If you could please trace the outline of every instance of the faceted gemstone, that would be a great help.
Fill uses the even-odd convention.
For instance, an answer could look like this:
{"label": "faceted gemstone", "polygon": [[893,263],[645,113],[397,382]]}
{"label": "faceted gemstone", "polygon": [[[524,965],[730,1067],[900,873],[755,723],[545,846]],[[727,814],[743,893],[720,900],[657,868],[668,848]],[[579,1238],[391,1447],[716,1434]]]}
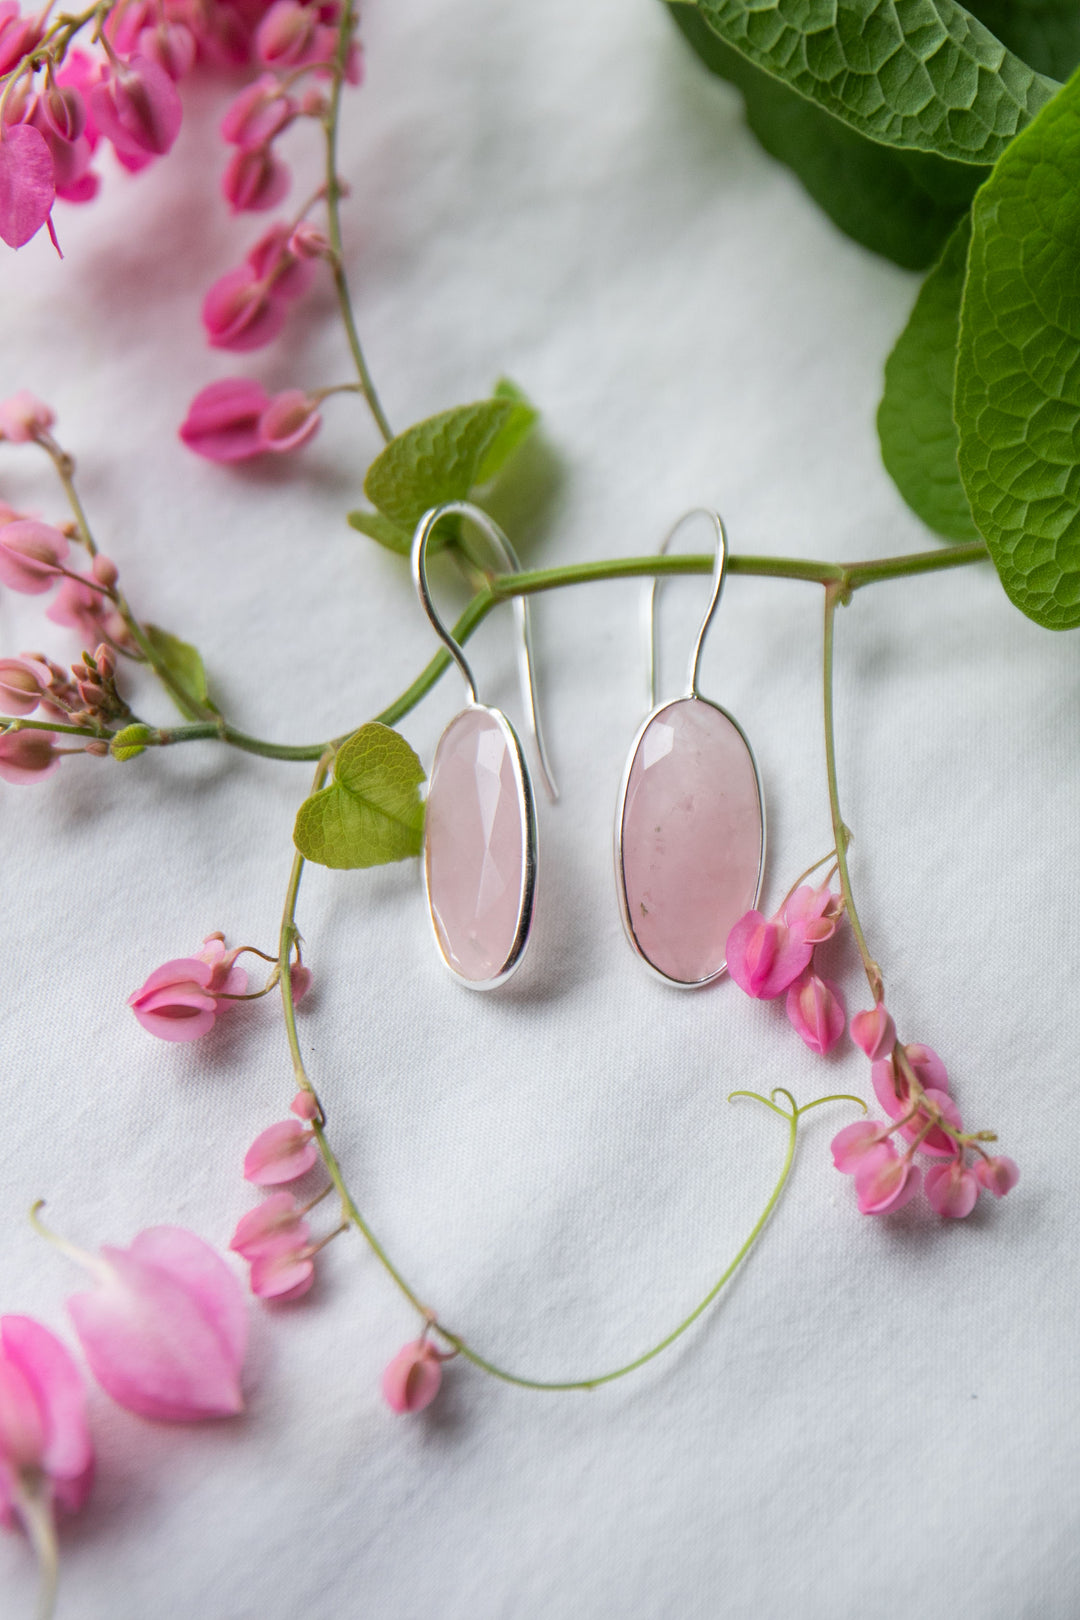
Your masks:
{"label": "faceted gemstone", "polygon": [[763,814],[752,756],[738,728],[718,709],[702,699],[686,698],[665,706],[647,726],[639,742],[628,777],[622,816],[622,875],[629,926],[645,959],[669,978],[683,984],[697,984],[716,976],[724,968],[726,939],[733,925],[756,902],[763,843]]}
{"label": "faceted gemstone", "polygon": [[448,726],[439,743],[432,768],[426,814],[425,855],[429,901],[440,948],[453,970],[472,983],[484,983],[502,974],[514,952],[526,899],[527,874],[524,860],[526,808],[515,767],[514,747],[507,723],[485,708],[467,708]]}

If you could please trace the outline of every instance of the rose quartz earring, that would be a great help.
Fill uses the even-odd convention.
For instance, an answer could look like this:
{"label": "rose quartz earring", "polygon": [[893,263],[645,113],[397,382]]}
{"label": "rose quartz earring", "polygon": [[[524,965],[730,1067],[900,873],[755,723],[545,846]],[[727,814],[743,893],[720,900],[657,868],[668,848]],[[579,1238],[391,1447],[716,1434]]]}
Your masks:
{"label": "rose quartz earring", "polygon": [[[518,572],[520,565],[506,536],[487,514],[466,502],[450,502],[428,511],[418,524],[411,549],[413,576],[425,613],[462,673],[468,696],[467,706],[446,728],[437,746],[431,771],[424,832],[424,876],[429,909],[438,949],[448,967],[472,989],[489,989],[505,981],[521,962],[531,927],[537,864],[536,818],[531,784],[521,745],[512,725],[499,709],[478,703],[475,680],[461,648],[443,624],[432,602],[426,572],[427,544],[440,521],[451,514],[466,518],[482,533],[505,570]],[[533,680],[528,605],[524,597],[515,598],[515,610],[521,633],[519,660],[522,694],[545,785],[553,802],[558,796],[542,738]]]}
{"label": "rose quartz earring", "polygon": [[705,515],[715,527],[716,559],[711,598],[690,656],[685,696],[657,705],[656,695],[655,603],[658,579],[650,585],[646,606],[650,711],[633,741],[622,782],[615,828],[616,877],[624,926],[633,949],[661,978],[682,988],[709,984],[726,970],[726,937],[737,920],[756,905],[761,886],[765,849],[765,820],[758,769],[746,737],[732,716],[698,692],[698,669],[704,640],[722,592],[727,554],[726,534],[718,514],[697,508],[678,520],[661,548],[663,554],[687,520]]}

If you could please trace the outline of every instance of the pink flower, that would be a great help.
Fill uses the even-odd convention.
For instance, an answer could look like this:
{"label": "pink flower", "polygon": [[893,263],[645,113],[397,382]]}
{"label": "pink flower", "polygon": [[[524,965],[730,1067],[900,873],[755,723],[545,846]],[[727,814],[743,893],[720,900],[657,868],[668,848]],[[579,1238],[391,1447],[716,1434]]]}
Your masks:
{"label": "pink flower", "polygon": [[0,580],[14,590],[27,594],[42,594],[54,585],[62,563],[70,549],[68,540],[58,529],[34,519],[18,519],[0,526]]}
{"label": "pink flower", "polygon": [[841,1130],[832,1141],[831,1148],[834,1165],[842,1174],[855,1174],[868,1154],[887,1139],[891,1127],[872,1119],[861,1119]]}
{"label": "pink flower", "polygon": [[905,1205],[917,1193],[921,1180],[921,1172],[914,1167],[909,1158],[899,1158],[891,1142],[884,1142],[864,1155],[862,1162],[855,1172],[855,1186],[860,1213],[879,1214],[897,1210]]}
{"label": "pink flower", "polygon": [[88,644],[99,641],[103,633],[107,603],[101,592],[73,577],[65,577],[45,615],[54,624],[79,630]]}
{"label": "pink flower", "polygon": [[48,220],[55,196],[54,164],[47,142],[39,130],[26,123],[16,123],[11,126],[0,125],[0,239],[16,249],[27,243]]}
{"label": "pink flower", "polygon": [[0,437],[12,443],[24,443],[31,442],[54,425],[56,418],[51,408],[23,389],[0,404]]}
{"label": "pink flower", "polygon": [[442,1379],[441,1355],[427,1339],[420,1339],[405,1346],[393,1359],[385,1369],[382,1380],[382,1388],[385,1399],[394,1412],[401,1414],[420,1412],[430,1405],[438,1393]]}
{"label": "pink flower", "polygon": [[[893,1119],[899,1119],[910,1112],[913,1102],[910,1087],[889,1057],[874,1064],[871,1073],[873,1088],[881,1104]],[[948,1124],[958,1131],[963,1128],[959,1111],[947,1092],[927,1083],[930,1078],[946,1074],[939,1058],[927,1048],[918,1048],[927,1058],[915,1069],[927,1101]],[[921,1141],[920,1150],[932,1156],[951,1157],[957,1152],[955,1141],[936,1124]],[[914,1140],[922,1131],[931,1117],[925,1109],[921,1109],[900,1129],[907,1140]]]}
{"label": "pink flower", "polygon": [[155,62],[174,83],[184,78],[194,67],[197,49],[195,38],[189,27],[184,22],[168,22],[159,20],[155,25],[143,27],[138,36],[138,49],[142,56]]}
{"label": "pink flower", "polygon": [[873,1009],[853,1015],[850,1028],[853,1041],[861,1048],[873,1064],[890,1056],[896,1043],[896,1035],[894,1022],[882,1003],[878,1003]]}
{"label": "pink flower", "polygon": [[39,781],[54,770],[59,762],[56,750],[58,745],[56,736],[52,733],[38,730],[0,732],[0,779],[20,785]]}
{"label": "pink flower", "polygon": [[180,429],[180,437],[189,448],[208,459],[223,463],[240,460],[262,453],[263,448],[258,429],[262,414],[269,402],[269,397],[261,384],[241,378],[230,378],[207,386],[192,400],[186,419]]}
{"label": "pink flower", "polygon": [[288,241],[289,250],[298,257],[307,260],[330,257],[333,250],[328,237],[322,230],[306,221],[301,221],[293,231]]}
{"label": "pink flower", "polygon": [[303,1243],[291,1248],[262,1253],[251,1260],[250,1283],[252,1292],[259,1297],[285,1302],[301,1297],[309,1291],[314,1281],[314,1264],[310,1249]]}
{"label": "pink flower", "polygon": [[262,448],[278,453],[287,452],[305,445],[315,434],[321,425],[318,401],[298,388],[280,392],[272,398],[259,420],[258,433]]}
{"label": "pink flower", "polygon": [[[263,18],[256,32],[255,45],[259,59],[271,67],[295,67],[328,60],[327,43],[318,24],[319,15],[316,8],[300,4],[297,0],[276,0]],[[334,53],[332,45],[328,56]]]}
{"label": "pink flower", "polygon": [[808,968],[787,990],[786,1009],[789,1020],[806,1045],[823,1056],[837,1043],[844,1031],[846,1019],[844,1001],[839,987]]}
{"label": "pink flower", "polygon": [[226,112],[221,125],[221,135],[227,143],[247,150],[265,146],[296,117],[297,105],[293,98],[285,93],[273,75],[264,75],[242,91]]}
{"label": "pink flower", "polygon": [[760,912],[751,909],[736,923],[729,934],[726,946],[727,967],[734,980],[749,996],[770,1000],[785,991],[809,965],[813,952],[813,944],[803,939],[779,918],[766,920]]}
{"label": "pink flower", "polygon": [[975,1174],[965,1166],[961,1158],[955,1158],[951,1164],[934,1166],[927,1171],[925,1177],[925,1191],[930,1205],[939,1215],[964,1219],[972,1210],[977,1200],[979,1187]]}
{"label": "pink flower", "polygon": [[269,146],[265,144],[251,149],[238,149],[230,159],[222,177],[221,190],[233,213],[264,211],[276,206],[288,192],[290,181],[290,171],[276,156]]}
{"label": "pink flower", "polygon": [[177,1042],[197,1039],[208,1033],[217,1017],[236,1004],[231,998],[245,994],[248,974],[234,964],[240,949],[226,953],[221,935],[211,935],[204,943],[204,950],[196,957],[169,961],[153,972],[141,988],[131,995],[128,1001],[141,1025],[150,1033],[162,1039]]}
{"label": "pink flower", "polygon": [[67,1305],[93,1376],[118,1404],[144,1417],[180,1422],[233,1415],[243,1409],[239,1377],[246,1347],[247,1321],[241,1285],[216,1252],[191,1232],[162,1225],[140,1233],[127,1250],[103,1246],[100,1258],[85,1257],[100,1283],[95,1290],[70,1297]]}
{"label": "pink flower", "polygon": [[275,296],[270,283],[245,264],[225,274],[212,285],[203,301],[202,318],[211,346],[239,352],[252,350],[273,341],[279,334],[286,320],[287,310],[282,300]]}
{"label": "pink flower", "polygon": [[39,19],[21,16],[18,0],[4,0],[0,5],[0,76],[5,75],[36,47],[42,36],[43,26]]}
{"label": "pink flower", "polygon": [[[311,986],[312,980],[311,970],[297,961],[290,966],[290,985],[293,1003],[297,1005],[307,994]],[[310,1097],[310,1093],[303,1092],[298,1095]]]}
{"label": "pink flower", "polygon": [[229,1248],[250,1261],[261,1255],[290,1250],[306,1245],[309,1237],[309,1227],[294,1196],[289,1191],[270,1194],[261,1204],[241,1218],[230,1242]]}
{"label": "pink flower", "polygon": [[797,888],[784,904],[780,915],[794,935],[800,939],[815,944],[824,942],[835,934],[843,917],[844,905],[842,897],[830,892],[827,883],[816,889],[806,884]]}
{"label": "pink flower", "polygon": [[50,689],[52,675],[47,665],[35,659],[25,657],[0,659],[0,713],[5,715],[26,716],[33,712]]}
{"label": "pink flower", "polygon": [[10,1524],[15,1516],[31,1513],[36,1499],[50,1515],[54,1502],[70,1513],[80,1510],[92,1486],[94,1459],[86,1417],[83,1383],[67,1349],[52,1333],[28,1317],[11,1315],[0,1317],[0,1518]]}
{"label": "pink flower", "polygon": [[246,257],[246,262],[260,279],[266,281],[274,297],[291,300],[301,297],[309,288],[317,273],[317,267],[295,251],[293,245],[297,232],[291,232],[288,224],[277,222],[268,228],[252,247]]}
{"label": "pink flower", "polygon": [[114,59],[102,78],[90,89],[90,105],[98,131],[112,142],[121,161],[134,159],[140,168],[147,158],[168,153],[177,138],[182,120],[182,107],[179,95],[169,75],[158,63],[143,55],[134,55],[127,64]]}
{"label": "pink flower", "polygon": [[305,1129],[300,1120],[294,1117],[271,1125],[258,1135],[245,1156],[243,1172],[246,1179],[256,1185],[265,1186],[277,1185],[294,1180],[306,1173],[318,1161],[319,1152],[310,1129]]}
{"label": "pink flower", "polygon": [[1005,1196],[1017,1183],[1019,1178],[1019,1169],[1015,1162],[1007,1156],[999,1156],[986,1159],[980,1158],[975,1164],[973,1174],[980,1185],[998,1198]]}

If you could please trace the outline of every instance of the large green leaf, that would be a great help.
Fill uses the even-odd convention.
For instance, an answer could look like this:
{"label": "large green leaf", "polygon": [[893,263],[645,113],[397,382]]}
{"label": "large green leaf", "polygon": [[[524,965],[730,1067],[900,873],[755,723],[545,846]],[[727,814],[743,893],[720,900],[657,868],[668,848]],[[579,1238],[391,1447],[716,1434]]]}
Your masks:
{"label": "large green leaf", "polygon": [[168,680],[170,693],[176,706],[187,719],[194,720],[205,718],[208,711],[216,712],[209,696],[206,672],[201,655],[195,647],[154,624],[147,624],[142,627],[144,635]]}
{"label": "large green leaf", "polygon": [[986,170],[870,140],[760,69],[718,37],[696,9],[676,2],[670,8],[673,19],[710,70],[736,85],[743,94],[748,124],[767,152],[791,168],[813,198],[849,236],[907,268],[922,269],[934,262],[957,218],[967,210],[973,192]]}
{"label": "large green leaf", "polygon": [[678,0],[696,5],[711,29],[752,62],[873,141],[930,152],[963,163],[982,165],[994,162],[1014,136],[1051,96],[1056,86],[1006,49],[980,22],[953,0]]}
{"label": "large green leaf", "polygon": [[1080,4],[1075,0],[968,0],[968,8],[1006,46],[1039,72],[1057,80],[1065,80],[1080,62]]}
{"label": "large green leaf", "polygon": [[885,391],[876,417],[884,463],[906,501],[931,529],[957,541],[979,537],[961,481],[957,459],[958,437],[953,415],[954,385],[961,302],[971,230],[969,217],[965,217],[952,233],[939,262],[925,280],[907,324],[885,365]]}
{"label": "large green leaf", "polygon": [[986,540],[1005,589],[1016,605],[1036,622],[1055,630],[1080,624],[1080,72],[1008,150],[975,200],[967,276],[961,312],[955,400],[960,472],[976,524]]}
{"label": "large green leaf", "polygon": [[336,869],[367,867],[397,861],[419,853],[421,849],[424,808],[417,789],[426,777],[418,758],[399,733],[374,721],[363,726],[342,745],[334,760],[334,783],[309,797],[300,807],[294,829],[294,844],[308,860]]}

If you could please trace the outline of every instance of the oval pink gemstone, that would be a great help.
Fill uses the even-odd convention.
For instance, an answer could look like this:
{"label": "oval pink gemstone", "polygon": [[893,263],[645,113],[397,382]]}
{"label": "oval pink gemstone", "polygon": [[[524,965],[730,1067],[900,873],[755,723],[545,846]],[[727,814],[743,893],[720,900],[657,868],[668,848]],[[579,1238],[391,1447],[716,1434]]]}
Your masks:
{"label": "oval pink gemstone", "polygon": [[425,823],[425,868],[429,902],[438,943],[448,965],[466,980],[479,986],[506,974],[521,956],[524,914],[531,899],[532,861],[526,859],[528,816],[514,739],[507,723],[490,710],[478,707],[465,710],[449,725],[439,743],[432,768]]}
{"label": "oval pink gemstone", "polygon": [[705,699],[685,698],[666,705],[647,725],[639,741],[629,770],[622,811],[622,878],[627,926],[644,958],[667,977],[681,984],[699,984],[717,976],[724,969],[726,940],[733,924],[757,902],[765,826],[753,758],[737,726]]}

